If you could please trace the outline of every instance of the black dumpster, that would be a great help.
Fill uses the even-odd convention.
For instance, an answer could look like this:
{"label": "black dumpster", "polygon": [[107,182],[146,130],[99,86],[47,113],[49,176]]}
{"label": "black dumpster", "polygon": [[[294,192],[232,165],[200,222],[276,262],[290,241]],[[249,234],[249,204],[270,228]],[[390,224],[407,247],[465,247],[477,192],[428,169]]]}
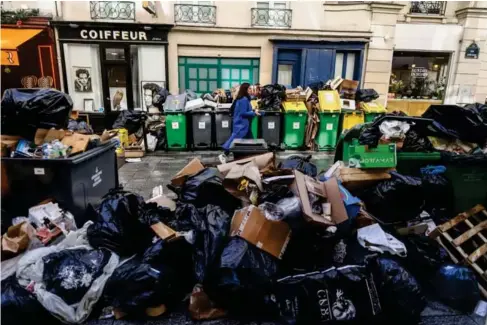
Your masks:
{"label": "black dumpster", "polygon": [[232,133],[232,119],[229,110],[225,109],[226,110],[217,110],[214,112],[215,116],[215,140],[217,148],[221,148],[224,143],[229,139]]}
{"label": "black dumpster", "polygon": [[3,209],[16,216],[27,216],[29,208],[47,199],[53,199],[74,215],[78,228],[86,222],[85,211],[88,204],[96,205],[110,189],[118,186],[118,174],[115,150],[116,144],[112,142],[87,151],[71,158],[59,159],[2,158],[2,164],[4,168],[9,188],[8,192],[2,200]]}

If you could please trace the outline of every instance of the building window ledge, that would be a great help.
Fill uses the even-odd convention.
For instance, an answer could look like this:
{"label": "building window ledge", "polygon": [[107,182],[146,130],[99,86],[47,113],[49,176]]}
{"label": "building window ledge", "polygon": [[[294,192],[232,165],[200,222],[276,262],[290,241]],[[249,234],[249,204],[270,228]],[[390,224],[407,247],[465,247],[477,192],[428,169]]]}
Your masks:
{"label": "building window ledge", "polygon": [[292,9],[280,9],[258,8],[251,8],[251,27],[267,28],[278,29],[287,29],[291,28],[292,22]]}
{"label": "building window ledge", "polygon": [[446,24],[447,22],[447,17],[444,15],[419,14],[418,14],[414,13],[416,14],[405,14],[405,18],[406,22],[411,23],[419,23],[417,22],[426,23],[437,23]]}
{"label": "building window ledge", "polygon": [[174,4],[174,20],[176,24],[181,25],[197,25],[201,26],[216,25],[216,6],[204,5],[182,4]]}

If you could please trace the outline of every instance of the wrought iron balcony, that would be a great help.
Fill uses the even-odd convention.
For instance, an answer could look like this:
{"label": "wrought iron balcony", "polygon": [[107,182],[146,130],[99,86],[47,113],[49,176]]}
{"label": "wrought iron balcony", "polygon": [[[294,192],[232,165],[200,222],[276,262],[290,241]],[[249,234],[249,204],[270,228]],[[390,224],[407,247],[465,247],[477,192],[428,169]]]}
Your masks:
{"label": "wrought iron balcony", "polygon": [[135,14],[136,10],[135,6],[135,2],[127,1],[90,1],[90,13],[92,19],[100,19],[123,20],[135,20]]}
{"label": "wrought iron balcony", "polygon": [[251,27],[269,27],[286,28],[290,28],[292,23],[292,9],[280,9],[258,8],[251,8]]}
{"label": "wrought iron balcony", "polygon": [[447,2],[445,1],[412,1],[411,4],[410,10],[410,14],[423,14],[440,15],[444,15]]}
{"label": "wrought iron balcony", "polygon": [[216,6],[206,5],[180,4],[175,4],[174,15],[175,23],[188,23],[205,24],[216,25]]}

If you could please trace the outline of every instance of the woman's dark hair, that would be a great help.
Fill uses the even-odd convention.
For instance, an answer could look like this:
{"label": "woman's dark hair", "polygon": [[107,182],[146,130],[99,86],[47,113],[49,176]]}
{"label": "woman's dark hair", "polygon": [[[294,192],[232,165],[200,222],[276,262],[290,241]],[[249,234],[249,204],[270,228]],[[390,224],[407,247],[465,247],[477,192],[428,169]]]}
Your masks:
{"label": "woman's dark hair", "polygon": [[237,95],[236,100],[238,100],[244,97],[247,97],[250,101],[250,96],[248,90],[250,86],[250,84],[248,83],[244,83],[240,85],[239,90]]}

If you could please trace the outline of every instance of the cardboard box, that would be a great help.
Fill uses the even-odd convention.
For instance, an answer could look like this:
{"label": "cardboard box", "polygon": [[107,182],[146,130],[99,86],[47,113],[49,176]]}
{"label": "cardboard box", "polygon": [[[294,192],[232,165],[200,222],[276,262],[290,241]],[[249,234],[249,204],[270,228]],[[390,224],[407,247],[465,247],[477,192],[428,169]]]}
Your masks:
{"label": "cardboard box", "polygon": [[372,185],[380,181],[389,179],[391,178],[390,171],[395,169],[367,169],[351,168],[343,167],[339,169],[339,178],[343,185],[348,189],[355,189],[367,187]]}
{"label": "cardboard box", "polygon": [[275,169],[275,158],[274,153],[265,153],[265,154],[249,157],[239,160],[234,161],[229,163],[218,165],[217,167],[220,173],[221,173],[225,176],[235,165],[243,165],[251,161],[255,161],[253,162],[258,166],[260,172],[263,172],[269,169]]}
{"label": "cardboard box", "polygon": [[171,179],[171,184],[175,186],[182,186],[185,180],[186,176],[192,175],[197,173],[205,168],[201,162],[198,158],[195,158],[192,160],[182,169]]}
{"label": "cardboard box", "polygon": [[79,152],[84,152],[86,149],[90,141],[90,135],[85,135],[77,133],[73,133],[71,134],[66,134],[62,140],[61,142],[66,145],[72,147],[71,154],[75,154]]}
{"label": "cardboard box", "polygon": [[18,141],[22,138],[18,136],[2,135],[1,136],[1,141],[0,139],[1,145],[1,157],[5,157],[9,156],[10,152],[15,151]]}
{"label": "cardboard box", "polygon": [[126,158],[139,158],[144,157],[145,153],[145,151],[141,149],[135,148],[137,149],[125,149],[124,156]]}
{"label": "cardboard box", "polygon": [[280,259],[281,259],[287,247],[291,234],[291,230],[288,224],[282,221],[271,221],[265,218],[265,214],[258,207],[250,206],[249,207],[236,211],[233,217],[231,225],[230,234],[232,236],[239,236],[260,249]]}
{"label": "cardboard box", "polygon": [[250,202],[247,190],[245,189],[240,190],[239,186],[242,180],[248,180],[256,185],[260,192],[263,192],[263,187],[262,185],[260,173],[258,168],[254,161],[250,161],[244,165],[234,165],[232,169],[228,172],[223,181],[223,185],[228,192],[237,198],[243,201],[248,203]]}
{"label": "cardboard box", "polygon": [[[309,221],[328,226],[338,224],[346,221],[348,217],[341,195],[337,180],[334,177],[324,182],[320,182],[296,170],[294,170],[295,180],[291,187],[292,191],[300,198],[302,207],[303,214]],[[309,199],[309,193],[312,193],[322,198],[323,203],[329,203],[331,207],[330,210],[330,219],[326,218],[325,215],[321,215],[313,213],[311,203]]]}

